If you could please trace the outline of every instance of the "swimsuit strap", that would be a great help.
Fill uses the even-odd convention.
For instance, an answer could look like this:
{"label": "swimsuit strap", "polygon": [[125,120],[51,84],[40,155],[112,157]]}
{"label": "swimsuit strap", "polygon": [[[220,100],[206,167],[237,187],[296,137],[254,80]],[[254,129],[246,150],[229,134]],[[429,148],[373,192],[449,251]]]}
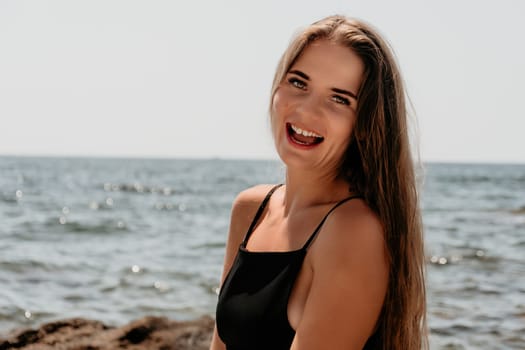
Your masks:
{"label": "swimsuit strap", "polygon": [[302,249],[307,250],[320,230],[322,226],[328,217],[337,207],[346,202],[352,199],[359,198],[364,198],[360,195],[355,195],[344,199],[340,201],[331,208],[321,221],[312,234],[305,244]]}
{"label": "swimsuit strap", "polygon": [[283,185],[284,184],[279,184],[277,185],[276,185],[269,191],[260,205],[250,226],[241,245],[243,246],[241,247],[246,247],[247,242],[252,233],[253,230],[255,226],[263,212],[271,196],[275,191],[275,190]]}

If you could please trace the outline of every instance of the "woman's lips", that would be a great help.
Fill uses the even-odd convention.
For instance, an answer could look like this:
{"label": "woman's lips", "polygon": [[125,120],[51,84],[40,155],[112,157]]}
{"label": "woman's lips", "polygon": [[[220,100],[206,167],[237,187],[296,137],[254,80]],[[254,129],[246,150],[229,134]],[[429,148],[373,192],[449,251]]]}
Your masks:
{"label": "woman's lips", "polygon": [[314,132],[304,130],[290,123],[286,123],[286,127],[287,137],[290,142],[294,145],[303,148],[312,148],[320,144],[325,138]]}

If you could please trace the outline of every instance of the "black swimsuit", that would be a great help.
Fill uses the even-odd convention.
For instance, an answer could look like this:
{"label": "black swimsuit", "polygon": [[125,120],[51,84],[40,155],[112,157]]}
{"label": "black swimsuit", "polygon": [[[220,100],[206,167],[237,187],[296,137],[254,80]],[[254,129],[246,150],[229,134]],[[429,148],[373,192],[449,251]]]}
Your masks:
{"label": "black swimsuit", "polygon": [[272,350],[289,350],[293,340],[295,333],[289,323],[287,313],[288,300],[293,286],[301,267],[308,248],[331,212],[340,205],[349,200],[360,196],[352,196],[337,203],[324,217],[302,248],[297,250],[280,252],[259,252],[246,250],[246,244],[258,220],[262,214],[273,192],[281,185],[277,185],[271,189],[262,202],[251,224],[220,290],[216,312],[216,321],[218,334],[226,346],[227,350],[255,350],[259,349]]}

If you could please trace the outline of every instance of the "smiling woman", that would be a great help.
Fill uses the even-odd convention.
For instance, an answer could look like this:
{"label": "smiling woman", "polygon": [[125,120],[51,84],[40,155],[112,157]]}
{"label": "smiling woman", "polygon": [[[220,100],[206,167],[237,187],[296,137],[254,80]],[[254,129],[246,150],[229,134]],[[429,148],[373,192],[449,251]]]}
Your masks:
{"label": "smiling woman", "polygon": [[342,16],[331,16],[311,25],[293,40],[280,61],[272,87],[270,111],[275,147],[286,168],[286,183],[282,185],[260,185],[240,192],[233,205],[221,287],[217,306],[216,327],[211,346],[211,350],[226,349],[374,349],[415,350],[427,347],[425,315],[426,310],[424,272],[423,239],[413,165],[408,140],[404,90],[397,66],[389,47],[368,24]]}
{"label": "smiling woman", "polygon": [[[288,166],[290,161],[300,167],[322,166],[336,174],[339,161],[348,145],[356,118],[357,94],[349,91],[358,91],[364,71],[363,62],[354,52],[341,45],[325,39],[312,42],[297,59],[275,90],[271,110],[273,130],[277,151]],[[312,134],[318,135],[317,139],[306,140],[299,135],[311,136]],[[300,152],[306,148],[313,150],[315,146],[316,152]]]}

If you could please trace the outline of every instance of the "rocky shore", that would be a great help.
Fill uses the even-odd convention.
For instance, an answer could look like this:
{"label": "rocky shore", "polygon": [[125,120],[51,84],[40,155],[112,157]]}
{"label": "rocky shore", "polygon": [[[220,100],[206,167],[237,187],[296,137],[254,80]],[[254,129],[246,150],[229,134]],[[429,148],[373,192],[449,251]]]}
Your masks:
{"label": "rocky shore", "polygon": [[180,322],[161,317],[150,317],[139,319],[120,327],[108,326],[99,321],[77,318],[47,323],[36,329],[29,329],[19,330],[8,335],[4,338],[0,338],[0,350],[11,349],[36,350],[104,350],[117,349],[140,350],[201,350],[208,349],[215,321],[210,317],[205,316],[197,320]]}

